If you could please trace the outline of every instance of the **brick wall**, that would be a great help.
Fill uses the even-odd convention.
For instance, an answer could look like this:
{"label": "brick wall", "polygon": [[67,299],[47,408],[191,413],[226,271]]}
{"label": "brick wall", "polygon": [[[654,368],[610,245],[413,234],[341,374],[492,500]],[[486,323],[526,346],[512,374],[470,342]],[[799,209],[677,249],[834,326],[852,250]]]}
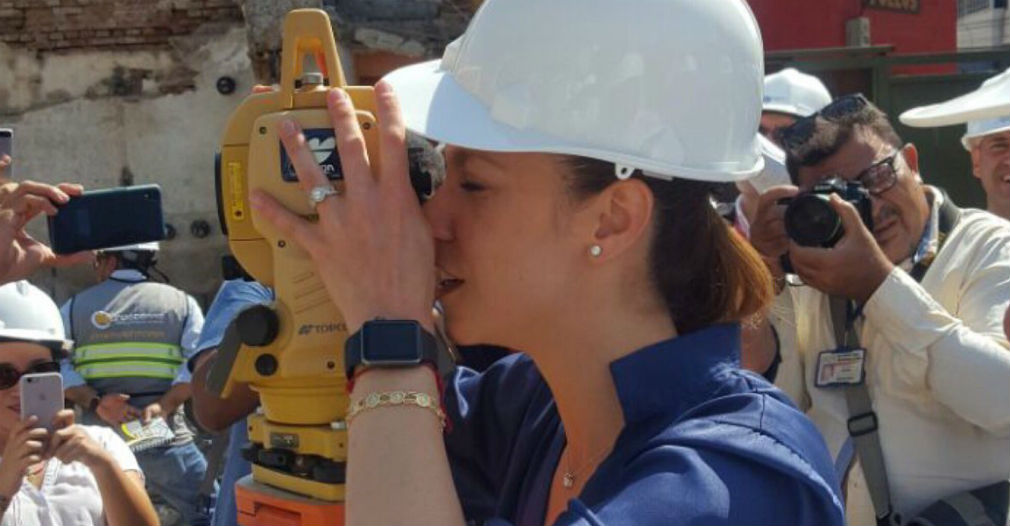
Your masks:
{"label": "brick wall", "polygon": [[9,45],[39,51],[115,48],[119,50],[134,48],[157,48],[166,46],[170,37],[189,34],[204,22],[228,22],[243,21],[243,16],[238,0],[0,0],[0,41]]}

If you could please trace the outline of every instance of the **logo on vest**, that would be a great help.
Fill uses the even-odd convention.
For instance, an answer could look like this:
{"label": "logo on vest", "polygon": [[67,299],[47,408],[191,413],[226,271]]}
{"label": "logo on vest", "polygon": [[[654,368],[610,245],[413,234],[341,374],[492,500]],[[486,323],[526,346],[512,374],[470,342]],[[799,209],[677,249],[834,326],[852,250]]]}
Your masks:
{"label": "logo on vest", "polygon": [[96,329],[105,330],[114,325],[133,325],[157,323],[163,323],[166,317],[166,313],[145,313],[123,314],[114,314],[100,310],[93,313],[91,317],[91,322]]}
{"label": "logo on vest", "polygon": [[108,328],[113,323],[114,319],[112,315],[104,311],[95,311],[91,317],[91,321],[94,327],[100,330],[104,330]]}

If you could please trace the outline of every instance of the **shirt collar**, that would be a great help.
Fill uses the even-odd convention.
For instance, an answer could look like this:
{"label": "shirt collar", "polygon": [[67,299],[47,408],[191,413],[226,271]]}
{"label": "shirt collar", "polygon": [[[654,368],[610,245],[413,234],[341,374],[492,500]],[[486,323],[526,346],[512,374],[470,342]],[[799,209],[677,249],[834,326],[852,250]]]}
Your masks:
{"label": "shirt collar", "polygon": [[122,281],[136,282],[147,281],[147,276],[135,269],[118,269],[113,272],[109,278]]}
{"label": "shirt collar", "polygon": [[907,272],[918,263],[934,258],[938,252],[939,246],[939,211],[942,206],[944,201],[944,197],[942,192],[936,191],[930,186],[926,186],[925,188],[930,206],[930,214],[919,242],[915,251],[911,257],[902,262],[901,268]]}
{"label": "shirt collar", "polygon": [[740,328],[738,324],[719,324],[648,346],[612,362],[610,368],[626,423],[641,421],[659,414],[679,415],[708,399],[722,386],[727,375],[738,368],[740,351]]}

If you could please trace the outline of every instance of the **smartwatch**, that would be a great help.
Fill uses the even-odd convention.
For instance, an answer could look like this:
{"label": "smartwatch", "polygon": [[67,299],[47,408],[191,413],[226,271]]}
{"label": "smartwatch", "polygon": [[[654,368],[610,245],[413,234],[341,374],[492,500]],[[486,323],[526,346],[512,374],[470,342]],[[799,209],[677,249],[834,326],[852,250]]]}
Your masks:
{"label": "smartwatch", "polygon": [[360,330],[350,336],[345,342],[345,367],[347,378],[351,380],[358,365],[366,367],[409,367],[428,363],[438,365],[438,345],[435,337],[427,331],[415,320],[393,320],[377,319],[363,323]]}

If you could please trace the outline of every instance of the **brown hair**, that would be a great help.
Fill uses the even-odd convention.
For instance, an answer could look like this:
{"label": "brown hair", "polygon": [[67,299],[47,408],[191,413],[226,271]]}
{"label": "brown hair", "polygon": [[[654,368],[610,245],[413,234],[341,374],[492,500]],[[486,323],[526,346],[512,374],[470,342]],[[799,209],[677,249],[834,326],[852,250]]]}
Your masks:
{"label": "brown hair", "polygon": [[826,119],[819,116],[815,118],[814,127],[809,138],[801,144],[792,148],[785,148],[787,155],[787,169],[794,184],[799,184],[798,175],[800,167],[815,166],[835,154],[839,149],[847,143],[854,134],[860,131],[869,131],[885,143],[896,149],[902,148],[903,142],[891,124],[887,115],[870,101],[866,101],[865,105],[859,110],[842,118],[834,119]]}
{"label": "brown hair", "polygon": [[[719,216],[709,200],[714,184],[676,178],[670,181],[644,176],[637,171],[633,176],[643,181],[655,195],[655,233],[650,254],[650,271],[652,279],[665,302],[678,333],[685,334],[719,322],[737,322],[763,309],[774,298],[771,275],[757,252]],[[572,172],[568,185],[575,199],[584,199],[600,192],[617,181],[613,163],[587,158],[570,156],[565,160]]]}

